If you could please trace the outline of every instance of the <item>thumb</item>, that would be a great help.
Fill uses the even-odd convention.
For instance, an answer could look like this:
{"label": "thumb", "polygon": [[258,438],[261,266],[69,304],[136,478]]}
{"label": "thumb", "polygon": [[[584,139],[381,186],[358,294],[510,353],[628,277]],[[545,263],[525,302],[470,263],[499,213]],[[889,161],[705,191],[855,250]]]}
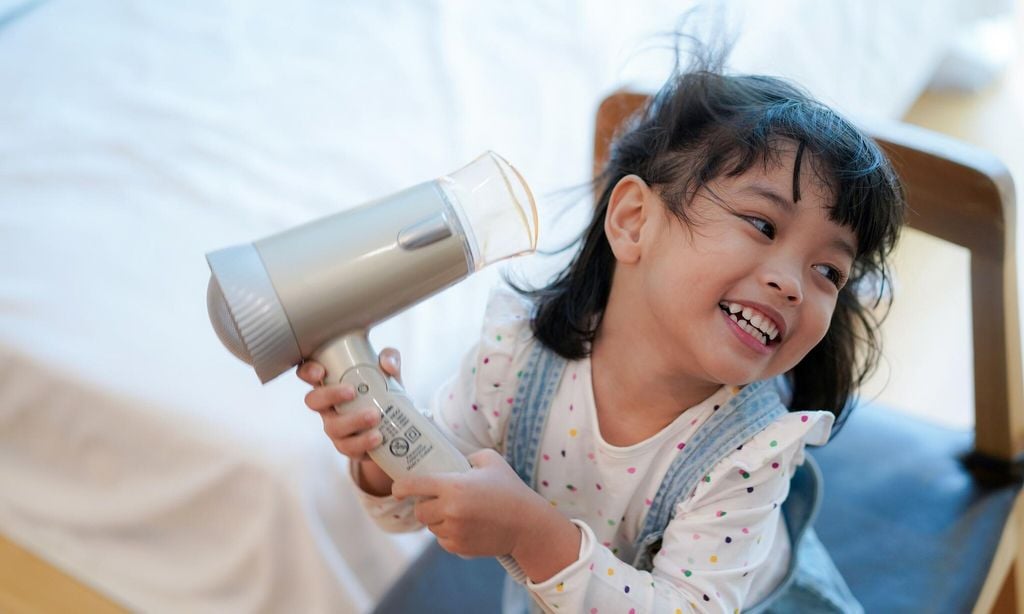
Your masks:
{"label": "thumb", "polygon": [[467,457],[472,467],[479,468],[491,466],[504,461],[503,457],[495,450],[487,448],[474,452]]}
{"label": "thumb", "polygon": [[386,348],[379,354],[379,362],[381,369],[396,379],[400,384],[402,383],[401,370],[401,357],[399,351],[393,348]]}

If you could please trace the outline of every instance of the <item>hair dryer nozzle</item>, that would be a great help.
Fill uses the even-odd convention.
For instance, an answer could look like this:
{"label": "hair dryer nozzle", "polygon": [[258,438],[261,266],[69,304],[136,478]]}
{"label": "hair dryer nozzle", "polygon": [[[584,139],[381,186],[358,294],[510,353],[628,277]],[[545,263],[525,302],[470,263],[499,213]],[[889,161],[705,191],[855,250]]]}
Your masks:
{"label": "hair dryer nozzle", "polygon": [[266,383],[300,361],[301,354],[286,315],[255,247],[249,244],[224,249],[208,254],[207,258],[211,273],[207,296],[208,313],[218,338],[236,357],[253,366],[262,383]]}
{"label": "hair dryer nozzle", "polygon": [[439,183],[449,197],[449,201],[459,220],[469,253],[472,272],[503,259],[532,252],[536,249],[538,234],[538,215],[535,202],[528,185],[516,169],[501,156],[489,151],[464,167],[440,179]]}

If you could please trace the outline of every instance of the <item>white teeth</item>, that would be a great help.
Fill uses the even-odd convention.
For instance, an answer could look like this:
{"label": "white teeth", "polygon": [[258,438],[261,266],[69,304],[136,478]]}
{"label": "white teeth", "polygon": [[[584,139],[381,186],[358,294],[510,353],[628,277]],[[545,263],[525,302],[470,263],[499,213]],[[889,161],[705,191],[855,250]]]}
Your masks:
{"label": "white teeth", "polygon": [[775,340],[779,334],[779,328],[770,318],[750,307],[746,307],[740,304],[731,302],[723,302],[719,305],[727,310],[732,320],[738,323],[742,329],[759,338],[766,344],[770,341]]}
{"label": "white teeth", "polygon": [[758,330],[748,323],[744,322],[740,324],[741,329],[753,337],[759,340],[762,344],[766,344],[766,339],[764,334],[759,330]]}

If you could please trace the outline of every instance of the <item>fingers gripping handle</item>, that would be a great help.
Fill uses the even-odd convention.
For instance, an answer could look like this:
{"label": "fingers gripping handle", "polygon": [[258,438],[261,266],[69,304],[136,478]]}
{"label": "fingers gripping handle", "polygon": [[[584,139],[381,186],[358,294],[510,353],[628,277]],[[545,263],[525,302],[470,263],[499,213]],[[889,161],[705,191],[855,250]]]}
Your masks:
{"label": "fingers gripping handle", "polygon": [[471,467],[466,459],[442,434],[435,425],[415,408],[411,400],[392,378],[386,378],[379,368],[366,365],[359,365],[348,370],[340,377],[341,382],[351,384],[356,390],[356,399],[335,409],[342,411],[363,410],[370,407],[379,413],[381,418],[379,428],[383,443],[369,452],[370,457],[392,478],[397,478],[408,473],[419,474],[468,471]]}
{"label": "fingers gripping handle", "polygon": [[339,412],[364,411],[367,407],[379,412],[381,419],[379,429],[383,438],[381,444],[369,452],[369,456],[392,478],[396,479],[409,473],[420,474],[467,471],[471,467],[466,459],[429,419],[419,412],[399,384],[380,370],[377,357],[364,334],[358,333],[340,338],[328,344],[314,355],[314,359],[323,364],[326,370],[325,383],[332,384],[340,382],[350,384],[356,389],[356,399],[334,407]]}
{"label": "fingers gripping handle", "polygon": [[[470,463],[443,435],[430,420],[418,411],[399,384],[380,370],[378,356],[370,345],[365,332],[360,331],[334,340],[316,352],[312,358],[323,365],[326,371],[324,382],[331,384],[339,382],[351,383],[356,390],[356,399],[335,407],[338,412],[359,411],[366,407],[372,407],[381,414],[380,429],[383,439],[380,445],[369,452],[369,456],[393,479],[409,473],[459,472],[470,470]],[[516,582],[525,583],[526,575],[512,556],[496,557]]]}
{"label": "fingers gripping handle", "polygon": [[[376,367],[360,365],[346,371],[340,380],[355,386],[357,399],[335,408],[340,411],[350,411],[349,405],[360,411],[367,405],[373,406],[381,415],[380,431],[382,435],[382,443],[367,454],[393,479],[406,473],[462,472],[471,469],[468,461],[443,435],[433,424],[415,408],[409,398],[394,379],[386,376]],[[526,576],[512,556],[499,556],[498,560],[516,581],[524,584]]]}

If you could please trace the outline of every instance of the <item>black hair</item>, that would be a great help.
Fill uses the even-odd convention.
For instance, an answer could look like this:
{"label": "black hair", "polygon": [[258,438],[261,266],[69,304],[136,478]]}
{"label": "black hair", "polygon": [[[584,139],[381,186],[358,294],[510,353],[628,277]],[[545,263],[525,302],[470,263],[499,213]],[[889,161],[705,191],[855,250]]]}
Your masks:
{"label": "black hair", "polygon": [[881,341],[878,329],[891,301],[887,260],[898,238],[906,208],[902,184],[880,147],[850,122],[796,86],[778,78],[753,75],[725,75],[719,59],[698,56],[686,71],[677,65],[670,80],[615,134],[606,164],[594,181],[594,193],[598,195],[592,221],[575,243],[579,247],[570,264],[545,287],[518,290],[535,302],[532,330],[539,341],[566,359],[588,356],[609,297],[616,262],[604,231],[604,220],[612,190],[623,177],[636,174],[656,190],[672,213],[689,226],[687,208],[696,193],[717,178],[740,175],[759,162],[767,165],[778,160],[780,145],[789,141],[799,146],[793,184],[797,190],[800,157],[809,158],[817,176],[832,196],[829,219],[855,232],[858,251],[848,281],[840,291],[827,335],[786,376],[791,389],[790,410],[825,409],[845,421],[844,409],[880,359]]}

